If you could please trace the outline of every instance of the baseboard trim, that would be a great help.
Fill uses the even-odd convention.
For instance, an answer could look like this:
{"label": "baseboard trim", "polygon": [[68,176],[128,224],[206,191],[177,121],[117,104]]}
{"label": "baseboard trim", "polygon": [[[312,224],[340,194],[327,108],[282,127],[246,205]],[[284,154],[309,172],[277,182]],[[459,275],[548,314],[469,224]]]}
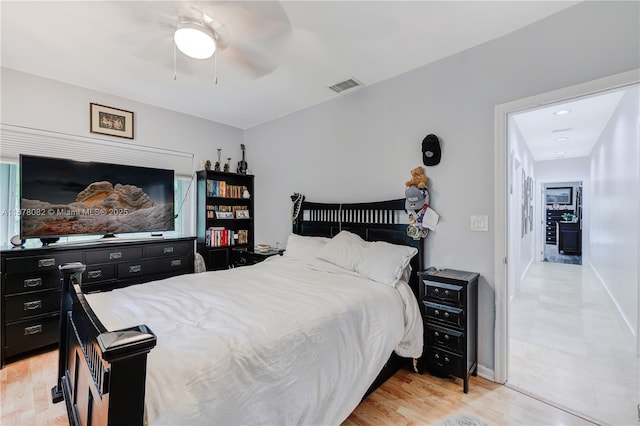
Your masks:
{"label": "baseboard trim", "polygon": [[478,365],[477,370],[478,376],[479,376],[486,379],[491,381],[495,381],[495,373],[493,369],[487,367],[482,365]]}

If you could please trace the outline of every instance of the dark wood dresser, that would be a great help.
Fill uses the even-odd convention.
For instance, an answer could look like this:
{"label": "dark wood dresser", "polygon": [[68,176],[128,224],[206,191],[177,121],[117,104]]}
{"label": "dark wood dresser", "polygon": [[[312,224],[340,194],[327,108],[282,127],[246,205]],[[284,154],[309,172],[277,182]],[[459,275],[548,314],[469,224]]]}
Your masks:
{"label": "dark wood dresser", "polygon": [[33,247],[7,248],[0,251],[1,271],[0,302],[2,306],[0,321],[1,345],[0,368],[11,358],[24,355],[33,350],[56,344],[59,338],[61,276],[57,265],[72,262],[81,262],[86,264],[82,285],[84,292],[102,291],[187,273],[194,272],[194,237],[128,241],[92,242]]}
{"label": "dark wood dresser", "polygon": [[558,224],[562,219],[562,214],[572,214],[575,212],[573,210],[565,209],[556,210],[552,209],[546,209],[546,244],[557,244],[558,240]]}
{"label": "dark wood dresser", "polygon": [[468,394],[469,374],[477,375],[477,339],[478,273],[447,269],[430,268],[418,273],[420,280],[419,294],[424,324],[424,345],[423,362],[426,369],[434,375],[459,377],[464,380],[463,391]]}

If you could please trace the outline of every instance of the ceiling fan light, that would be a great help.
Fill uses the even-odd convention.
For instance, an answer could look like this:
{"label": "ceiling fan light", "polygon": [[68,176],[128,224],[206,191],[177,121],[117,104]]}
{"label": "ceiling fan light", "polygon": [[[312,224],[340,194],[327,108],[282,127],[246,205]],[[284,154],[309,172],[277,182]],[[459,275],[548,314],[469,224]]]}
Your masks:
{"label": "ceiling fan light", "polygon": [[174,36],[174,41],[178,49],[187,56],[197,59],[206,59],[211,57],[214,53],[216,49],[216,44],[213,32],[202,24],[187,20],[182,20],[178,22]]}

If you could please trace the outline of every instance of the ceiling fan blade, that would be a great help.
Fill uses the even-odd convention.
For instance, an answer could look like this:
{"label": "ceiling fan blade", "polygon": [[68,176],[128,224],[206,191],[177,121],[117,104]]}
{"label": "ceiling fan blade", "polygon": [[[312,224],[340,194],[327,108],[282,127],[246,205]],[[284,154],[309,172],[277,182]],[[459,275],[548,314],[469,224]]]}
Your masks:
{"label": "ceiling fan blade", "polygon": [[281,62],[283,51],[292,34],[291,24],[287,15],[279,2],[269,1],[250,1],[244,2],[225,1],[201,9],[205,23],[211,27],[217,36],[219,59],[228,60],[238,65],[245,67],[251,76],[257,77],[271,73],[278,67]]}

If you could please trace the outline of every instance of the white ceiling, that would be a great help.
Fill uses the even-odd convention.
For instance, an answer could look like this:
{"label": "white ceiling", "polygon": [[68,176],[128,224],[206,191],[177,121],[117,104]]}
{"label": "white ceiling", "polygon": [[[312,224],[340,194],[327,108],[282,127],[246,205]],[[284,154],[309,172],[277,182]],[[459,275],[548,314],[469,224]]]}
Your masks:
{"label": "white ceiling", "polygon": [[[530,111],[514,114],[513,117],[530,151],[534,161],[540,161],[589,156],[594,146],[619,103],[625,92],[624,88],[606,93],[584,97],[574,100],[543,107]],[[565,114],[556,115],[557,111],[569,111]]]}
{"label": "white ceiling", "polygon": [[[244,2],[236,1],[4,1],[0,2],[1,26],[1,65],[6,67],[245,129],[338,96],[327,87],[352,77],[370,85],[504,35],[578,3],[574,1],[271,1]],[[214,84],[214,60],[196,60],[177,53],[177,77],[174,81],[172,33],[177,16],[200,16],[203,11],[214,19],[213,24],[227,47],[219,49],[217,61],[218,85]]]}

